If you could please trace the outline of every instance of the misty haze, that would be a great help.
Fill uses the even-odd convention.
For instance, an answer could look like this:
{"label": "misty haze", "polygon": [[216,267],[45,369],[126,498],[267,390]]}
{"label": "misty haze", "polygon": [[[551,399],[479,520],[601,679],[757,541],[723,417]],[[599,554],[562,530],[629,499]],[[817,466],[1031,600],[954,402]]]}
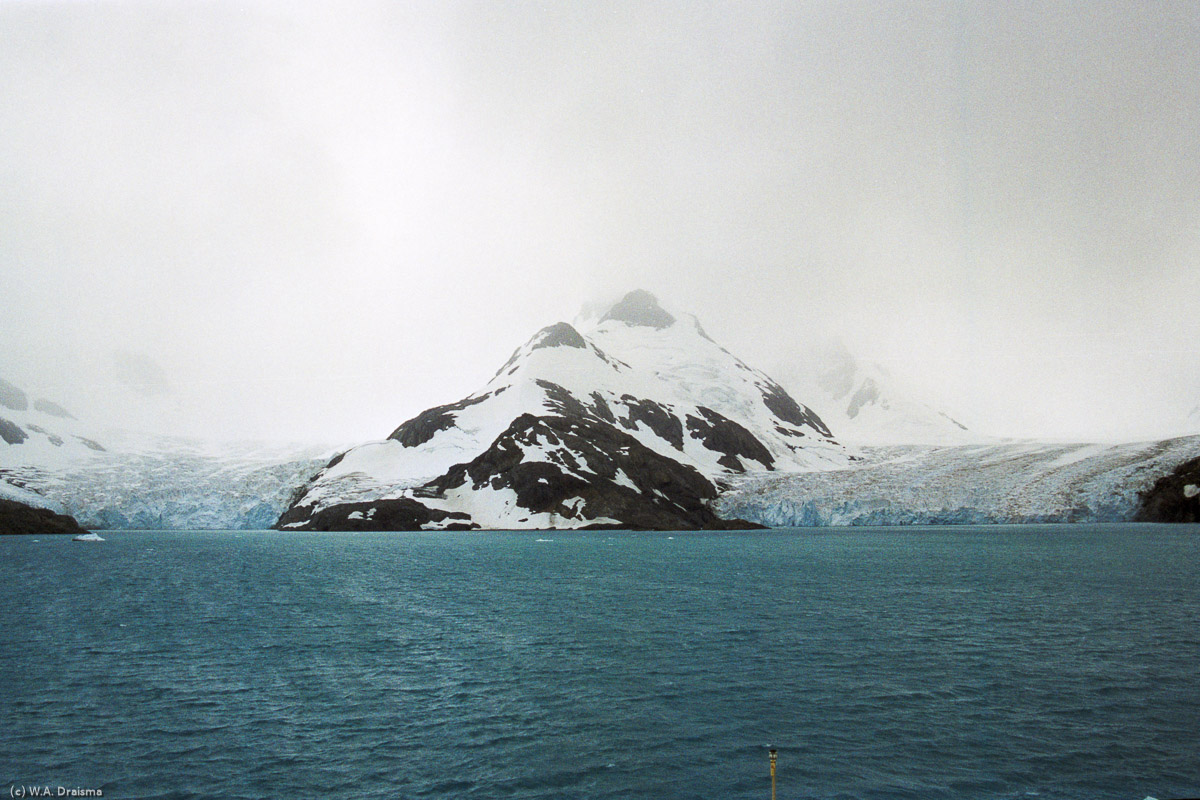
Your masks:
{"label": "misty haze", "polygon": [[0,2],[0,535],[0,578],[13,599],[0,622],[0,782],[15,796],[50,796],[665,797],[1162,798],[1200,794],[1194,675],[1200,519],[1200,13],[1193,2],[648,2]]}

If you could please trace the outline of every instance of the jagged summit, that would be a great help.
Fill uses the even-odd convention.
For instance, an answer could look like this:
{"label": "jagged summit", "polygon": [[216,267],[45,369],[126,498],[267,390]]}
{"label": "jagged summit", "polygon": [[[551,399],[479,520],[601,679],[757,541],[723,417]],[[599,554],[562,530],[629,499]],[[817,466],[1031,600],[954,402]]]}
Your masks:
{"label": "jagged summit", "polygon": [[746,472],[821,468],[846,465],[848,455],[814,411],[796,402],[781,386],[710,340],[696,324],[680,324],[647,292],[637,291],[574,325],[561,322],[542,329],[521,346],[482,389],[455,403],[429,409],[400,425],[386,441],[358,446],[333,461],[304,488],[278,525],[287,529],[538,528],[618,527],[663,528],[728,527],[708,509],[724,476]]}
{"label": "jagged summit", "polygon": [[648,292],[640,289],[627,294],[615,304],[601,317],[600,322],[611,320],[620,321],[632,326],[641,326],[659,329],[665,328],[675,323],[675,317],[661,308],[656,297]]}
{"label": "jagged summit", "polygon": [[565,322],[559,322],[542,329],[534,338],[532,349],[563,346],[586,349],[587,343],[577,330],[571,325]]}

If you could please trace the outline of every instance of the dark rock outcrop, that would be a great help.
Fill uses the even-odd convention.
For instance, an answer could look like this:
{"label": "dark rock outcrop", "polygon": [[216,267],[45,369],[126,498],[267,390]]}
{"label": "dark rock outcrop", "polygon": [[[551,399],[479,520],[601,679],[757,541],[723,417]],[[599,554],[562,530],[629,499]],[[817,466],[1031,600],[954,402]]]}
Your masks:
{"label": "dark rock outcrop", "polygon": [[0,405],[11,410],[22,411],[28,409],[28,397],[24,391],[0,378]]}
{"label": "dark rock outcrop", "polygon": [[416,447],[432,439],[439,432],[450,428],[455,424],[456,413],[470,406],[483,402],[491,394],[486,394],[471,398],[467,398],[458,402],[428,409],[417,416],[400,425],[388,438],[399,442],[406,447]]}
{"label": "dark rock outcrop", "polygon": [[1135,517],[1138,522],[1195,523],[1200,521],[1200,457],[1181,463],[1171,474],[1159,478],[1149,490],[1141,493],[1141,503]]}
{"label": "dark rock outcrop", "polygon": [[677,450],[682,450],[683,440],[683,424],[678,417],[673,414],[671,409],[655,401],[635,398],[630,395],[625,395],[620,399],[627,409],[627,417],[621,422],[625,428],[633,430],[638,422],[643,423],[658,436],[668,442]]}
{"label": "dark rock outcrop", "polygon": [[659,306],[656,298],[651,294],[643,290],[636,290],[629,293],[609,309],[600,321],[616,320],[631,325],[660,329],[668,327],[675,322],[675,318]]}
{"label": "dark rock outcrop", "polygon": [[541,330],[535,337],[531,350],[564,346],[582,349],[587,349],[587,342],[575,328],[566,322],[558,322]]}
{"label": "dark rock outcrop", "polygon": [[43,399],[37,399],[34,403],[35,410],[56,417],[66,419],[76,419],[66,409],[54,402]]}
{"label": "dark rock outcrop", "polygon": [[880,389],[873,379],[867,377],[862,384],[852,397],[847,408],[846,414],[851,419],[856,418],[859,412],[864,405],[875,403],[880,397]]}
{"label": "dark rock outcrop", "polygon": [[6,443],[10,445],[18,445],[24,442],[28,438],[28,434],[18,425],[6,419],[0,418],[0,438]]}
{"label": "dark rock outcrop", "polygon": [[[633,437],[606,423],[590,419],[526,415],[519,416],[488,450],[467,464],[459,465],[429,485],[439,493],[470,484],[472,488],[513,489],[519,505],[533,513],[551,513],[570,519],[609,518],[617,522],[588,526],[645,530],[741,529],[751,523],[721,520],[707,505],[717,494],[715,486],[695,469],[655,453]],[[534,447],[550,452],[549,461],[525,461],[525,452]]]}
{"label": "dark rock outcrop", "polygon": [[768,469],[773,469],[774,459],[769,450],[745,427],[708,408],[699,407],[703,419],[688,415],[687,420],[688,429],[691,437],[699,440],[707,449],[724,454],[718,462],[727,468],[739,472],[746,471],[738,457],[750,458],[759,462]]}
{"label": "dark rock outcrop", "polygon": [[33,507],[13,500],[0,499],[0,535],[47,534],[69,534],[76,535],[88,532],[81,528],[73,517],[56,513],[47,509]]}
{"label": "dark rock outcrop", "polygon": [[310,516],[304,508],[294,505],[281,516],[274,527],[283,529],[317,531],[405,531],[418,530],[432,522],[440,523],[448,519],[457,521],[444,526],[444,530],[461,530],[477,528],[466,514],[432,509],[409,497],[368,502],[349,503],[323,508]]}
{"label": "dark rock outcrop", "polygon": [[764,405],[781,420],[800,426],[810,426],[824,437],[831,437],[832,433],[816,413],[806,407],[800,405],[781,387],[776,383],[772,382],[761,387]]}

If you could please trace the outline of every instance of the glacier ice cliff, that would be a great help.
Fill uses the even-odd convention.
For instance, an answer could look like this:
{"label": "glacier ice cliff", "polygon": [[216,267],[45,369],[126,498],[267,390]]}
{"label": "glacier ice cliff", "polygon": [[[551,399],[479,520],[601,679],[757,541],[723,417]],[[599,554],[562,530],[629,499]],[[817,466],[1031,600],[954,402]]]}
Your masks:
{"label": "glacier ice cliff", "polygon": [[734,516],[772,527],[1083,522],[1118,522],[1134,520],[1144,492],[1179,464],[1200,455],[1200,435],[1153,442],[1117,444],[1071,444],[1018,441],[953,447],[905,446],[863,448],[862,458],[847,469],[780,474],[754,474],[731,479],[731,487],[716,500],[715,511],[724,516]]}

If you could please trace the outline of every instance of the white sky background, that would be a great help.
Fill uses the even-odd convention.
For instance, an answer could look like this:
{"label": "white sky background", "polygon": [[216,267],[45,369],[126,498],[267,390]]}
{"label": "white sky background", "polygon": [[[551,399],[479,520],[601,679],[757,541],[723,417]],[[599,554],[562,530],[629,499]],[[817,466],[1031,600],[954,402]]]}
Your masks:
{"label": "white sky background", "polygon": [[982,431],[1002,435],[1129,438],[1167,433],[1200,398],[1200,12],[1195,3],[1012,2],[548,3],[0,3],[0,376],[77,409],[98,401],[110,352],[143,353],[164,367],[188,433],[352,441],[381,437],[422,409],[475,391],[536,328],[574,315],[585,301],[639,287],[698,315],[711,335],[751,363],[768,369],[818,336],[840,333],[856,352],[882,363]]}

